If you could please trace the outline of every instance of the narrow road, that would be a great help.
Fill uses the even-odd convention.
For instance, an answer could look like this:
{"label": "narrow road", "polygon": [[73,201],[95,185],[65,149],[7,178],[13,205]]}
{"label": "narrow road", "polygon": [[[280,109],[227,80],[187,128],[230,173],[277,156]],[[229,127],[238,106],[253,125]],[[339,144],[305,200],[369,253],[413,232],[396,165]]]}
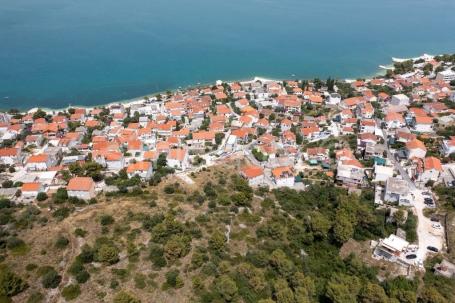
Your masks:
{"label": "narrow road", "polygon": [[420,266],[421,269],[423,269],[422,265],[428,256],[429,253],[427,249],[428,246],[433,246],[440,250],[443,248],[444,236],[443,229],[433,229],[431,220],[425,216],[423,212],[425,208],[424,197],[422,194],[422,190],[418,189],[404,169],[391,153],[387,140],[387,134],[385,129],[381,129],[384,137],[387,156],[387,158],[393,163],[395,168],[400,174],[403,180],[405,180],[408,184],[413,197],[412,204],[415,210],[415,214],[417,215],[418,223],[416,230],[418,239],[418,249],[416,253],[417,257],[416,260],[416,264]]}

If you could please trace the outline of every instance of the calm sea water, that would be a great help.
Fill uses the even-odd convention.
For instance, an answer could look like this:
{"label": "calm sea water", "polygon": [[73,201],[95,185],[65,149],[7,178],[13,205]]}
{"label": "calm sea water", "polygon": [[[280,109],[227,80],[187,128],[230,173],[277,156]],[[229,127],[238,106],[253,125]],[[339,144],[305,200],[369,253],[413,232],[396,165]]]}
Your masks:
{"label": "calm sea water", "polygon": [[69,105],[93,105],[131,98],[155,92],[218,80],[245,79],[256,75],[275,78],[344,77],[356,77],[375,73],[379,64],[389,63],[391,57],[417,56],[423,53],[455,52],[455,0],[198,0],[13,0],[0,0],[0,108],[28,108],[38,106],[60,108]]}

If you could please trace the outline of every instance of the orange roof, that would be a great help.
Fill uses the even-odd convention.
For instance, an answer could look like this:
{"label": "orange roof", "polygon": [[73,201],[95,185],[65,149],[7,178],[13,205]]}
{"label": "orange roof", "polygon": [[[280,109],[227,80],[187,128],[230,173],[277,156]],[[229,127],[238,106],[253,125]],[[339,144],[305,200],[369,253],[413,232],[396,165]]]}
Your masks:
{"label": "orange roof", "polygon": [[201,131],[193,133],[193,139],[196,140],[213,140],[215,137],[215,132],[207,131]]}
{"label": "orange roof", "polygon": [[427,157],[426,159],[425,157],[424,164],[425,170],[429,170],[434,169],[440,171],[444,170],[442,168],[441,162],[438,158],[434,157]]}
{"label": "orange roof", "polygon": [[416,116],[415,119],[416,119],[416,123],[419,124],[433,124],[433,118],[426,116]]}
{"label": "orange roof", "polygon": [[354,166],[358,167],[359,168],[363,168],[363,165],[356,159],[351,159],[347,160],[343,160],[342,163],[343,165]]}
{"label": "orange roof", "polygon": [[426,151],[426,148],[423,142],[417,139],[415,139],[406,143],[406,148],[409,149],[417,149],[419,148]]}
{"label": "orange roof", "polygon": [[37,155],[33,155],[28,158],[27,163],[36,163],[47,162],[48,158],[48,155],[46,154],[39,154]]}
{"label": "orange roof", "polygon": [[18,149],[14,148],[4,148],[0,149],[0,157],[5,157],[16,156],[18,152]]}
{"label": "orange roof", "polygon": [[293,176],[293,173],[292,168],[288,166],[283,166],[285,167],[277,167],[272,170],[272,174],[276,179],[279,178]]}
{"label": "orange roof", "polygon": [[95,184],[92,178],[88,177],[73,177],[69,182],[67,186],[67,190],[72,191],[90,191],[94,185]]}
{"label": "orange roof", "polygon": [[26,192],[39,191],[39,190],[41,187],[41,183],[33,182],[29,183],[23,183],[21,187],[21,191],[24,192]]}
{"label": "orange roof", "polygon": [[154,160],[157,159],[158,155],[158,152],[153,150],[148,151],[144,152],[144,156],[143,154],[144,159],[150,160]]}
{"label": "orange roof", "polygon": [[257,177],[263,175],[263,168],[258,166],[246,166],[241,169],[242,175],[249,179]]}
{"label": "orange roof", "polygon": [[386,121],[397,121],[404,122],[404,120],[401,114],[394,112],[390,112],[386,115],[385,120]]}
{"label": "orange roof", "polygon": [[127,171],[128,173],[132,173],[138,171],[147,171],[150,169],[151,165],[151,163],[150,162],[142,161],[140,162],[139,162],[132,164],[128,166]]}
{"label": "orange roof", "polygon": [[187,152],[185,149],[178,148],[176,149],[172,149],[169,151],[168,158],[171,159],[180,160],[178,161],[183,161],[185,157]]}

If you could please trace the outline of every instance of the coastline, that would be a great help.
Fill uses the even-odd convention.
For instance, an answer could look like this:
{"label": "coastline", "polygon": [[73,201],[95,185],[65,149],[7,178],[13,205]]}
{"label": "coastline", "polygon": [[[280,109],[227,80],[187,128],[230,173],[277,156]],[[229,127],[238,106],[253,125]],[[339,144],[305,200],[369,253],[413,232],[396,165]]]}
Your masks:
{"label": "coastline", "polygon": [[[23,113],[32,113],[40,109],[53,114],[76,107],[91,110],[95,108],[108,107],[117,104],[122,104],[128,107],[136,103],[140,103],[144,101],[145,97],[158,95],[159,94],[164,94],[170,91],[174,93],[178,91],[195,88],[204,87],[211,85],[217,81],[230,82],[251,83],[257,81],[265,82],[278,81],[282,81],[287,79],[277,79],[259,76],[253,76],[253,78],[238,80],[240,79],[232,80],[217,80],[206,83],[200,83],[193,85],[188,85],[187,88],[178,87],[178,88],[148,93],[148,94],[127,99],[123,99],[110,102],[91,105],[90,106],[73,104],[65,107],[59,108],[36,107],[19,111]],[[392,68],[394,62],[401,62],[409,60],[415,60],[433,55],[424,54],[418,57],[406,58],[399,58],[391,57],[391,63],[387,65],[378,65],[376,72],[364,76],[360,76],[357,78],[373,79],[371,78],[384,76],[387,69]],[[355,81],[352,79],[342,78],[341,81]],[[309,80],[308,78],[303,80]]]}

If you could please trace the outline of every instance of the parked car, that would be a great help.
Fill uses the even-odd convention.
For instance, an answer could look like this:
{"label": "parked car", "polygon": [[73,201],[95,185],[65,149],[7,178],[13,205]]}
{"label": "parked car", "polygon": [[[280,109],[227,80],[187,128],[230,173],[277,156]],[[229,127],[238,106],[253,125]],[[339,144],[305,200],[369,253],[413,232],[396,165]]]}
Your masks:
{"label": "parked car", "polygon": [[432,226],[433,228],[437,229],[441,229],[441,224],[437,223],[433,223]]}
{"label": "parked car", "polygon": [[422,195],[426,196],[430,196],[431,198],[431,193],[429,192],[422,192]]}
{"label": "parked car", "polygon": [[438,248],[431,246],[427,246],[427,250],[429,250],[433,252],[439,252]]}
{"label": "parked car", "polygon": [[437,217],[431,217],[431,219],[429,219],[433,222],[439,222],[439,218]]}
{"label": "parked car", "polygon": [[406,255],[406,259],[414,259],[418,256],[415,254],[408,254],[410,255]]}
{"label": "parked car", "polygon": [[424,198],[424,202],[426,203],[433,204],[433,202],[434,204],[433,199],[429,198]]}

